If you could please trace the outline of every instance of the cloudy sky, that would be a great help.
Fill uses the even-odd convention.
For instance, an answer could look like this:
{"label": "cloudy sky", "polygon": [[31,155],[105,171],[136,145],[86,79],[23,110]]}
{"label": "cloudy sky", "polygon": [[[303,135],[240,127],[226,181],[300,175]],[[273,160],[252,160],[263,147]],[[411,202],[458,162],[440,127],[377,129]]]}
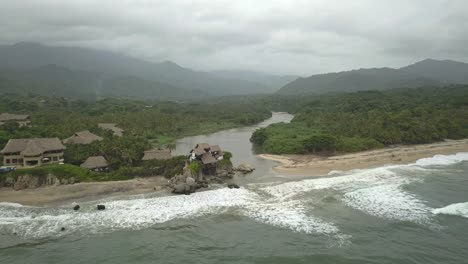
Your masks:
{"label": "cloudy sky", "polygon": [[425,58],[450,59],[468,62],[468,1],[464,0],[305,0],[137,0],[0,0],[0,44],[9,44],[22,41],[40,42],[47,44],[89,47],[119,52],[151,61],[171,60],[183,66],[201,70],[232,69],[244,69],[286,74],[309,75],[319,73],[369,67],[399,67]]}

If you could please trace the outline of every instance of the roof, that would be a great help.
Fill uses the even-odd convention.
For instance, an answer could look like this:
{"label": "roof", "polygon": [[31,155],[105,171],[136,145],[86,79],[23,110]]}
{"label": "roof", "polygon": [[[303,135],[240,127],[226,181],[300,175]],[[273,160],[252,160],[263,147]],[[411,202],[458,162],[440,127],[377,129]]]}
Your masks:
{"label": "roof", "polygon": [[210,153],[206,153],[202,155],[201,160],[203,164],[207,164],[216,163],[217,161]]}
{"label": "roof", "polygon": [[12,153],[19,152],[23,155],[29,155],[34,156],[42,154],[43,152],[55,150],[63,150],[66,148],[58,138],[32,138],[30,139],[10,139],[4,148],[0,153]]}
{"label": "roof", "polygon": [[170,149],[164,149],[162,150],[157,149],[153,150],[145,151],[142,160],[166,160],[171,158],[171,153]]}
{"label": "roof", "polygon": [[211,146],[207,143],[200,143],[196,145],[196,148],[207,149],[211,148],[209,147]]}
{"label": "roof", "polygon": [[29,115],[23,115],[13,114],[5,113],[1,113],[0,116],[0,121],[4,121],[19,120],[25,120],[29,118]]}
{"label": "roof", "polygon": [[98,127],[102,129],[107,130],[113,131],[113,134],[116,136],[122,136],[124,131],[124,130],[118,127],[117,127],[115,123],[100,123],[99,122]]}
{"label": "roof", "polygon": [[99,141],[103,140],[103,138],[94,134],[87,130],[84,131],[76,132],[74,135],[64,140],[64,143],[81,144],[85,144],[83,145],[89,144],[95,141]]}
{"label": "roof", "polygon": [[221,152],[221,149],[219,145],[213,145],[211,146],[210,147],[210,151],[213,152]]}
{"label": "roof", "polygon": [[103,168],[108,167],[108,164],[106,159],[102,156],[90,156],[92,157],[88,157],[84,163],[80,165],[80,167],[90,169]]}
{"label": "roof", "polygon": [[191,151],[191,152],[195,154],[197,156],[207,153],[206,152],[204,149],[200,148],[196,148]]}

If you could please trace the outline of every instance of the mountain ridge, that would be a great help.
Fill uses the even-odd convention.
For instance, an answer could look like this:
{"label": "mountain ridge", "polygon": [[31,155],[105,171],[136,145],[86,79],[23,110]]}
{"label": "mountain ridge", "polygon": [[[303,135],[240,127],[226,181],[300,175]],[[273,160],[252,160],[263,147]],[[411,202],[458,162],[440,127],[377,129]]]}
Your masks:
{"label": "mountain ridge", "polygon": [[426,59],[398,69],[386,67],[380,68],[355,69],[353,70],[313,75],[305,78],[300,78],[282,87],[277,93],[285,95],[316,94],[339,92],[348,92],[364,90],[384,90],[396,88],[440,87],[449,84],[468,84],[468,64],[461,62],[446,60],[440,60]]}

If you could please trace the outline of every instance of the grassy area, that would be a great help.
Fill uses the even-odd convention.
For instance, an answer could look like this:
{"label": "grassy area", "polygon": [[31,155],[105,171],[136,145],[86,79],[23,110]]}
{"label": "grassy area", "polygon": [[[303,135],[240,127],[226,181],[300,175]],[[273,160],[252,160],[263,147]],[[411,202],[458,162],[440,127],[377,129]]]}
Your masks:
{"label": "grassy area", "polygon": [[45,178],[49,175],[53,175],[60,179],[69,179],[74,178],[76,182],[110,181],[127,180],[137,177],[146,177],[160,175],[168,177],[171,177],[182,173],[182,170],[185,164],[186,157],[182,156],[177,156],[167,160],[156,160],[143,162],[140,166],[134,167],[121,167],[116,170],[108,172],[93,172],[75,165],[67,164],[58,164],[48,165],[32,168],[17,169],[17,170],[4,174],[0,174],[0,179],[2,178],[11,177],[15,179],[23,175],[28,175]]}

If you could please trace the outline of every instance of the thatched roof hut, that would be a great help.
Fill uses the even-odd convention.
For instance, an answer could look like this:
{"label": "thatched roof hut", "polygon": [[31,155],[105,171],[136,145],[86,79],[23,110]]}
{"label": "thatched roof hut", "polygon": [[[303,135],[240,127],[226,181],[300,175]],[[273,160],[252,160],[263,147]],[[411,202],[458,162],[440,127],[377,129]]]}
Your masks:
{"label": "thatched roof hut", "polygon": [[123,135],[124,130],[116,126],[116,124],[112,123],[100,123],[99,122],[98,127],[105,130],[112,131],[113,133],[113,135],[117,136],[122,137]]}
{"label": "thatched roof hut", "polygon": [[163,150],[158,149],[154,149],[154,150],[145,151],[142,160],[166,160],[171,158],[171,150],[169,149],[161,149]]}
{"label": "thatched roof hut", "polygon": [[63,141],[66,144],[77,144],[86,145],[90,144],[95,141],[99,141],[103,140],[103,138],[94,134],[87,130],[84,131],[76,132],[74,135],[68,138]]}
{"label": "thatched roof hut", "polygon": [[3,150],[0,151],[1,154],[10,153],[15,153],[19,152],[21,155],[28,156],[37,156],[42,154],[48,151],[56,151],[65,149],[65,147],[62,143],[58,138],[32,138],[30,139],[10,139],[7,143]]}
{"label": "thatched roof hut", "polygon": [[84,163],[80,165],[80,167],[92,170],[99,169],[103,169],[108,167],[108,163],[106,159],[102,156],[94,156],[87,158],[87,159]]}
{"label": "thatched roof hut", "polygon": [[211,153],[204,153],[201,158],[201,160],[204,165],[208,164],[212,164],[217,162],[217,161],[213,156]]}
{"label": "thatched roof hut", "polygon": [[0,121],[6,122],[7,121],[16,121],[25,120],[29,119],[29,115],[12,114],[8,113],[1,113],[0,116]]}

